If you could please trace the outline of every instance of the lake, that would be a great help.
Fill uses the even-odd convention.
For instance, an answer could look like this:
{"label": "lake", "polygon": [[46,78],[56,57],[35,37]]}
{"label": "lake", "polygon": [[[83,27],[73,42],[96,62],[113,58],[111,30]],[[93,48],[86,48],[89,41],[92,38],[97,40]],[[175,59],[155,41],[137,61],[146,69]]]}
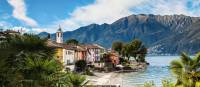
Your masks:
{"label": "lake", "polygon": [[174,80],[171,73],[169,69],[169,65],[172,60],[180,58],[177,56],[150,56],[146,58],[147,62],[151,63],[150,64],[147,69],[147,70],[139,72],[127,73],[122,74],[122,87],[139,87],[137,86],[143,84],[148,81],[153,81],[156,85],[157,87],[161,87],[161,80],[164,79],[169,79]]}

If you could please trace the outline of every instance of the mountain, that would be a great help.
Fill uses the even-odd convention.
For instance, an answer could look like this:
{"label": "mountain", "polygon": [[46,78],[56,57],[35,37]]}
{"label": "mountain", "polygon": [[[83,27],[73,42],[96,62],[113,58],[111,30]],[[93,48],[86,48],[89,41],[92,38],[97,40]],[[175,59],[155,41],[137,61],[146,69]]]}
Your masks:
{"label": "mountain", "polygon": [[38,35],[43,38],[47,37],[49,33],[45,32],[40,32]]}
{"label": "mountain", "polygon": [[196,52],[200,52],[200,20],[197,21],[189,26],[180,33],[171,35],[167,38],[161,40],[152,45],[150,52],[151,51],[150,53],[160,54],[161,53],[165,53],[172,54],[177,53],[177,54],[181,52],[187,52],[191,54],[195,54]]}
{"label": "mountain", "polygon": [[[200,32],[200,17],[193,17],[182,15],[162,15],[164,16],[149,14],[150,15],[144,14],[140,14],[138,15],[131,15],[120,19],[111,24],[105,24],[107,23],[100,25],[96,24],[92,24],[87,26],[81,27],[73,31],[70,31],[64,32],[64,40],[70,39],[71,38],[79,40],[82,43],[96,43],[104,46],[108,48],[110,48],[112,44],[113,41],[121,41],[128,42],[134,39],[138,39],[142,40],[149,49],[150,54],[178,54],[183,51],[190,53],[194,53],[198,51],[200,51],[200,44],[199,40]],[[51,34],[54,38],[55,40],[55,34]]]}

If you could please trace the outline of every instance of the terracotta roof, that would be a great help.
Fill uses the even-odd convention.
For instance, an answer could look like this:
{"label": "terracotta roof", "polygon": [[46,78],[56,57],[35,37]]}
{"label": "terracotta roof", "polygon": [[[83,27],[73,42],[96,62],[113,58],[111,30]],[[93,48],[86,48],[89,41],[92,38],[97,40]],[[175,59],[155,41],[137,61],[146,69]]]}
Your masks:
{"label": "terracotta roof", "polygon": [[87,50],[83,47],[78,45],[70,45],[64,44],[64,48],[66,49],[79,51],[85,51]]}
{"label": "terracotta roof", "polygon": [[107,49],[102,46],[98,44],[93,44],[96,46],[102,49]]}
{"label": "terracotta roof", "polygon": [[56,43],[56,42],[49,39],[48,41],[47,39],[47,46],[57,48],[63,48],[63,45],[59,43]]}
{"label": "terracotta roof", "polygon": [[77,46],[77,51],[87,51],[85,47],[79,46]]}
{"label": "terracotta roof", "polygon": [[71,45],[63,44],[63,48],[70,50],[76,50],[76,46],[75,45]]}
{"label": "terracotta roof", "polygon": [[87,51],[87,49],[103,49],[97,45],[92,44],[88,45],[70,45],[63,43],[58,43],[49,39],[47,42],[47,45],[51,47],[60,48],[71,50],[82,51]]}
{"label": "terracotta roof", "polygon": [[88,44],[90,45],[83,45],[85,48],[90,49],[101,49],[101,48],[93,44]]}
{"label": "terracotta roof", "polygon": [[54,41],[50,40],[48,40],[47,43],[48,46],[51,47],[57,48],[61,48],[69,50],[81,51],[85,51],[87,50],[83,47],[78,45],[68,45],[64,43],[58,43]]}

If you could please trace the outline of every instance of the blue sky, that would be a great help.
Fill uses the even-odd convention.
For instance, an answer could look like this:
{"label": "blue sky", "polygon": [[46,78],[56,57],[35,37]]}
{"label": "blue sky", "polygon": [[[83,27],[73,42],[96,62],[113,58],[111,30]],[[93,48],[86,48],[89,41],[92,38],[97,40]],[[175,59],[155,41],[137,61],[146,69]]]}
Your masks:
{"label": "blue sky", "polygon": [[61,25],[64,31],[69,31],[74,30],[82,26],[85,26],[94,23],[100,24],[105,23],[111,23],[122,17],[124,17],[133,14],[156,14],[165,15],[182,14],[190,16],[200,16],[200,0],[0,0],[0,28],[8,29],[6,28],[18,29],[22,28],[28,32],[40,32],[44,31],[51,32],[51,33],[56,31],[58,27],[58,25]]}

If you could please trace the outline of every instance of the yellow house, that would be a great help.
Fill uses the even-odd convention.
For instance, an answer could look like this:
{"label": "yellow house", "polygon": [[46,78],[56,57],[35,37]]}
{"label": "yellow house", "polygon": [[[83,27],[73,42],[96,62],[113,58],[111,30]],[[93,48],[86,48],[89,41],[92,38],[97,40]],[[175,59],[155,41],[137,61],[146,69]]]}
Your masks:
{"label": "yellow house", "polygon": [[58,61],[59,60],[61,62],[63,62],[63,48],[56,48],[56,55],[55,55]]}
{"label": "yellow house", "polygon": [[63,49],[62,44],[56,43],[56,42],[49,39],[48,41],[47,39],[47,46],[54,48],[56,52],[55,54],[55,58],[61,62],[62,64],[63,60]]}

